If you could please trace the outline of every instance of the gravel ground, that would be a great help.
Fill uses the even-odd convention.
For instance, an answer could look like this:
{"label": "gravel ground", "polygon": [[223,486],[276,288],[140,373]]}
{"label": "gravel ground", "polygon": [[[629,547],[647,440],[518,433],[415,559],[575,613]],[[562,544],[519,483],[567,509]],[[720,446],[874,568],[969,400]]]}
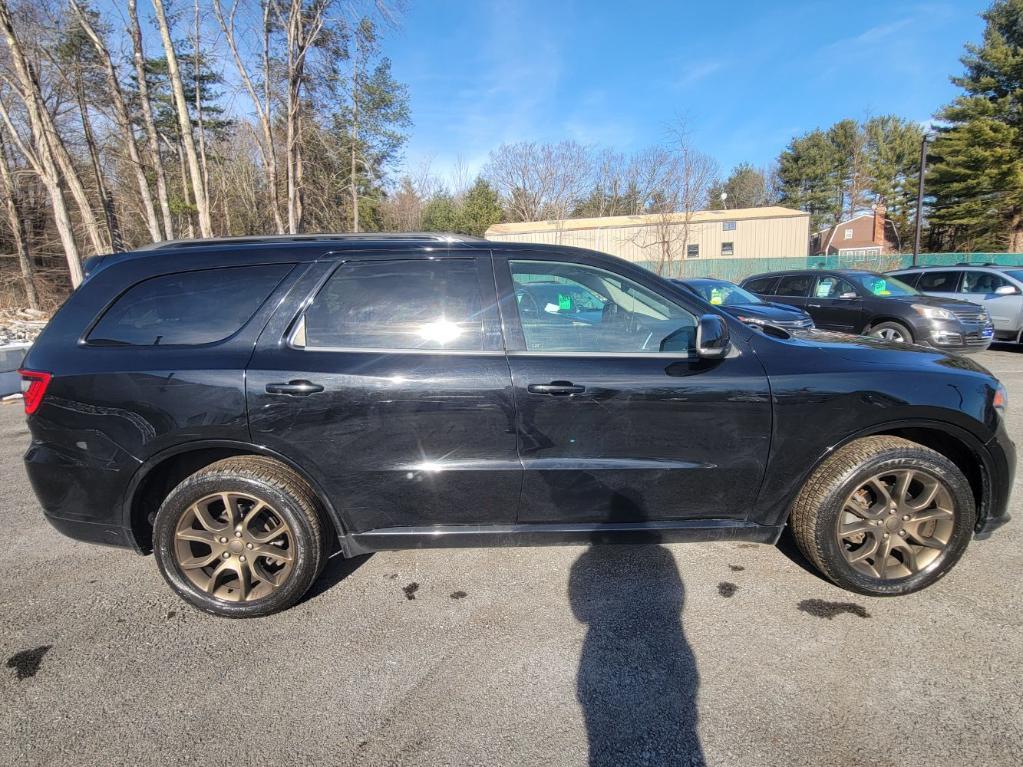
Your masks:
{"label": "gravel ground", "polygon": [[[308,599],[283,615],[233,622],[199,614],[177,599],[160,580],[152,559],[63,539],[43,521],[19,462],[28,440],[19,403],[0,405],[0,502],[6,533],[0,563],[0,764],[64,765],[177,764],[485,765],[664,764],[763,765],[1018,765],[1023,763],[1023,598],[1018,587],[1023,570],[1023,487],[1015,487],[1014,522],[987,541],[973,543],[959,566],[935,587],[905,598],[881,600],[846,593],[808,572],[791,549],[743,544],[397,552],[331,565]],[[1023,353],[1006,347],[977,356],[1005,381],[1015,402],[1009,418],[1017,435],[1023,422]]]}

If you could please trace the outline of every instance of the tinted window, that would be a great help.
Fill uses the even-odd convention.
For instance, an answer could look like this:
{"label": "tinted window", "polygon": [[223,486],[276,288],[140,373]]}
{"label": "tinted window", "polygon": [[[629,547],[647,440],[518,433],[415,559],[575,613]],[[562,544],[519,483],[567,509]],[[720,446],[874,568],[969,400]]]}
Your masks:
{"label": "tinted window", "polygon": [[916,287],[920,277],[920,272],[915,272],[913,273],[905,273],[893,275],[894,276],[904,283],[912,287]]}
{"label": "tinted window", "polygon": [[89,334],[88,341],[94,344],[133,345],[197,345],[223,340],[240,330],[290,270],[292,265],[276,265],[236,267],[179,273],[148,279],[134,286],[122,295],[107,311]]}
{"label": "tinted window", "polygon": [[959,272],[955,271],[926,271],[921,274],[916,286],[918,290],[925,292],[954,292],[959,278]]}
{"label": "tinted window", "polygon": [[999,276],[988,272],[972,271],[963,272],[963,280],[959,291],[963,293],[992,294],[997,288],[1010,284],[1006,280]]}
{"label": "tinted window", "polygon": [[[695,346],[696,317],[666,299],[628,279],[604,270],[571,263],[510,261],[519,317],[528,351],[545,352],[630,353],[651,353],[688,350]],[[586,303],[563,301],[560,296],[583,294],[589,297]],[[546,297],[557,294],[556,301]]]}
{"label": "tinted window", "polygon": [[793,297],[806,296],[814,279],[812,275],[790,275],[781,278],[779,285],[775,292],[776,295]]}
{"label": "tinted window", "polygon": [[773,276],[752,279],[745,283],[743,287],[747,290],[751,292],[763,295],[774,293],[771,289],[777,278]]}
{"label": "tinted window", "polygon": [[475,259],[369,261],[343,265],[336,270],[305,313],[305,347],[327,348],[433,350],[479,350],[483,348],[482,298]]}
{"label": "tinted window", "polygon": [[838,298],[844,294],[851,293],[856,294],[856,290],[852,284],[845,280],[835,276],[826,276],[818,279],[813,293],[814,297],[821,298]]}

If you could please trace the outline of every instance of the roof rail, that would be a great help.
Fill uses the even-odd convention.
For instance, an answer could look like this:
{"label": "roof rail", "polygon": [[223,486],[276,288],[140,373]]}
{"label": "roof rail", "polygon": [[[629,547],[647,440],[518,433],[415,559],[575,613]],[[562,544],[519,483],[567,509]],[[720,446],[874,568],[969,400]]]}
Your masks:
{"label": "roof rail", "polygon": [[155,242],[136,248],[139,251],[175,248],[206,247],[225,245],[237,245],[300,242],[314,242],[389,241],[413,242],[417,241],[438,242],[484,242],[483,238],[447,232],[412,232],[392,233],[379,232],[375,233],[338,233],[266,235],[259,235],[197,239],[183,239]]}

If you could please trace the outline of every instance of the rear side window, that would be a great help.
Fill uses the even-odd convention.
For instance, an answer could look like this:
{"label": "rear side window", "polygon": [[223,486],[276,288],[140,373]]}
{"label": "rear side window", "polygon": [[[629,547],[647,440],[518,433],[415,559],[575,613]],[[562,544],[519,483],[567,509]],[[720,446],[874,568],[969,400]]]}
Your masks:
{"label": "rear side window", "polygon": [[956,271],[927,271],[922,273],[916,286],[917,289],[923,292],[955,292],[959,278],[960,272]]}
{"label": "rear side window", "polygon": [[300,333],[292,342],[308,348],[404,350],[453,350],[474,351],[483,350],[483,319],[481,289],[475,259],[369,261],[342,265],[334,272],[304,315],[304,344]]}
{"label": "rear side window", "polygon": [[917,284],[920,278],[920,272],[912,272],[910,273],[896,273],[892,275],[904,283],[912,287],[918,287]]}
{"label": "rear side window", "polygon": [[757,278],[744,283],[742,287],[751,292],[763,295],[773,293],[771,289],[777,278],[773,276]]}
{"label": "rear side window", "polygon": [[781,279],[775,294],[781,296],[798,297],[807,296],[810,286],[814,278],[810,275],[789,275]]}
{"label": "rear side window", "polygon": [[137,284],[121,295],[103,315],[88,336],[88,343],[98,345],[139,346],[208,344],[226,339],[241,329],[292,268],[290,264],[267,265],[223,268],[178,273],[151,278]]}

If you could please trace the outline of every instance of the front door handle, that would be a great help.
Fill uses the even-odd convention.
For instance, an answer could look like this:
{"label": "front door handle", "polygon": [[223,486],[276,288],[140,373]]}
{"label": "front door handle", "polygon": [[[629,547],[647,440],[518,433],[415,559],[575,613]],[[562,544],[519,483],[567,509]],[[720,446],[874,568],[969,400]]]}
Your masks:
{"label": "front door handle", "polygon": [[808,303],[807,306],[809,308],[823,308],[823,305],[818,303]]}
{"label": "front door handle", "polygon": [[530,393],[557,396],[567,396],[582,393],[586,390],[584,386],[576,385],[566,381],[554,381],[548,384],[532,384],[528,385],[527,389]]}
{"label": "front door handle", "polygon": [[306,380],[293,380],[287,383],[270,383],[266,385],[265,389],[268,394],[281,394],[295,396],[304,396],[323,391],[324,387]]}

